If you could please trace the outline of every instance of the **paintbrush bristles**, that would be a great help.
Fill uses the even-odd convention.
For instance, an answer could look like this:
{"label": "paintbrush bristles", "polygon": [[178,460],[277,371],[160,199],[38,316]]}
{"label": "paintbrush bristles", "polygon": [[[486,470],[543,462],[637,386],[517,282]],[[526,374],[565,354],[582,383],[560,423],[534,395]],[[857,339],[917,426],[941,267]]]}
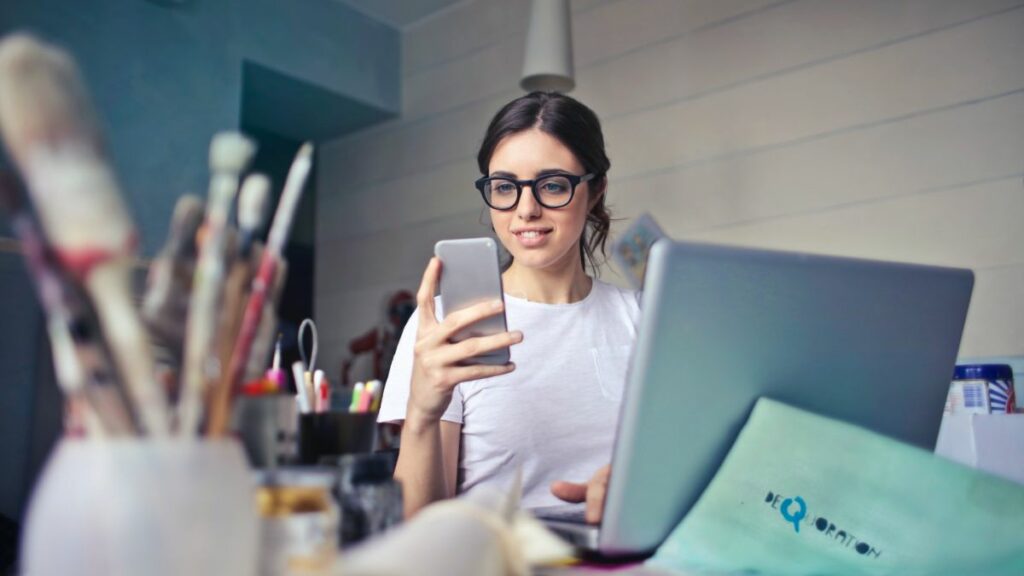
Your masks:
{"label": "paintbrush bristles", "polygon": [[307,141],[301,146],[294,159],[288,173],[277,211],[272,222],[267,242],[267,247],[273,254],[282,254],[290,231],[294,215],[301,197],[307,179],[311,170],[313,158],[313,145]]}
{"label": "paintbrush bristles", "polygon": [[262,174],[251,174],[244,181],[240,192],[238,206],[238,220],[239,228],[244,232],[251,232],[257,229],[262,223],[270,190],[270,179]]}
{"label": "paintbrush bristles", "polygon": [[30,36],[21,33],[0,42],[0,130],[12,157],[20,169],[36,207],[40,221],[51,242],[59,248],[96,249],[119,253],[128,252],[134,239],[134,229],[120,195],[116,179],[105,159],[93,110],[75,66],[69,57],[58,49],[44,45]]}
{"label": "paintbrush bristles", "polygon": [[99,132],[89,100],[75,66],[70,58],[61,50],[43,44],[30,35],[19,32],[0,42],[0,128],[12,155],[20,165],[28,162],[27,155],[33,146],[41,141],[62,140],[69,137],[87,139],[86,145],[99,145]]}
{"label": "paintbrush bristles", "polygon": [[209,157],[210,170],[214,173],[225,172],[239,174],[245,169],[255,152],[255,144],[245,136],[237,132],[221,132],[214,136],[211,143]]}

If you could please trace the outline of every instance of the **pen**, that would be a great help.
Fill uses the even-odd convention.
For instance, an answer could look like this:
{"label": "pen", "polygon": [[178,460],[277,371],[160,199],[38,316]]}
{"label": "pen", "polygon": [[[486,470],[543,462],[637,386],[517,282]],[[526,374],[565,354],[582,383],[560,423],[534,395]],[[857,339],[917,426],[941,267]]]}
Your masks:
{"label": "pen", "polygon": [[379,412],[381,400],[382,398],[383,384],[380,380],[375,380],[376,385],[374,388],[374,393],[370,407],[370,411],[375,413]]}
{"label": "pen", "polygon": [[315,412],[316,408],[317,398],[313,383],[313,377],[312,373],[308,371],[303,371],[303,382],[305,394],[307,402],[308,411]]}
{"label": "pen", "polygon": [[323,370],[314,370],[313,377],[314,390],[317,399],[316,412],[325,412],[329,411],[329,390]]}
{"label": "pen", "polygon": [[302,363],[297,361],[292,364],[292,370],[296,388],[296,397],[300,413],[307,413],[311,412],[310,399],[307,395],[307,391],[305,385],[305,375]]}
{"label": "pen", "polygon": [[278,391],[284,388],[285,381],[284,372],[280,369],[281,357],[281,342],[282,336],[279,332],[278,334],[275,345],[271,368],[266,372],[266,378],[277,385]]}
{"label": "pen", "polygon": [[379,380],[372,380],[367,382],[364,388],[357,408],[357,412],[362,413],[368,413],[372,404],[377,389],[379,385]]}
{"label": "pen", "polygon": [[364,393],[365,384],[362,382],[357,382],[354,386],[348,412],[353,413],[357,413],[361,402],[361,397]]}

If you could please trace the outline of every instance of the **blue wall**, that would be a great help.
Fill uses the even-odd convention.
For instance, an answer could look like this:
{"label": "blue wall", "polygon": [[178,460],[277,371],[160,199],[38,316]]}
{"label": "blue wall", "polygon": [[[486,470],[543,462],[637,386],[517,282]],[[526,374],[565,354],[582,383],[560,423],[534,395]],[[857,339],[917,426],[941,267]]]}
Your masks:
{"label": "blue wall", "polygon": [[[175,199],[186,191],[205,193],[207,146],[214,131],[240,127],[243,63],[250,62],[313,85],[340,98],[358,101],[387,115],[400,107],[399,79],[400,57],[399,32],[331,0],[194,0],[182,7],[165,7],[143,0],[5,0],[0,13],[0,33],[27,28],[69,49],[78,60],[108,131],[109,141],[125,192],[141,229],[144,252],[151,256],[163,241]],[[304,107],[281,112],[293,116],[296,124],[316,122],[317,109]]]}
{"label": "blue wall", "polygon": [[[0,0],[0,34],[24,28],[65,47],[78,61],[107,131],[108,141],[129,204],[139,226],[143,253],[151,257],[163,242],[174,203],[183,192],[206,192],[208,142],[215,131],[241,127],[244,101],[251,102],[247,123],[281,131],[293,126],[293,138],[327,138],[395,114],[400,106],[400,32],[330,0],[189,0],[184,6],[167,7],[145,0]],[[0,513],[18,518],[24,494],[19,489],[32,474],[27,446],[32,443],[31,418],[39,371],[35,361],[41,319],[19,258],[6,254],[0,266],[0,363],[4,368],[0,383]],[[267,71],[260,83],[243,82],[243,67]],[[323,107],[350,111],[342,115],[324,113]]]}

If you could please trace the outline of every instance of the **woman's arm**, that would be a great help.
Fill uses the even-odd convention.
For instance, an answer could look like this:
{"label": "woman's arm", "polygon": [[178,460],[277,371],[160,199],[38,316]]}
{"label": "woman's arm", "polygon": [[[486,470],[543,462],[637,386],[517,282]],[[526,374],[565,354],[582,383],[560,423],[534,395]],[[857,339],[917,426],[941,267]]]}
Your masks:
{"label": "woman's arm", "polygon": [[513,371],[515,365],[465,365],[464,361],[484,353],[521,342],[522,333],[506,332],[490,336],[474,337],[455,343],[450,340],[460,330],[482,319],[503,311],[503,301],[485,302],[448,314],[440,323],[436,318],[434,298],[441,272],[441,262],[434,257],[427,266],[417,297],[419,311],[408,402],[403,427],[399,460],[396,466],[395,477],[402,481],[406,517],[410,517],[427,504],[455,495],[461,425],[441,421],[442,416],[452,400],[454,388],[461,382],[498,376]]}
{"label": "woman's arm", "polygon": [[461,425],[453,422],[440,421],[412,422],[407,419],[402,429],[401,447],[394,475],[403,484],[404,514],[408,518],[430,503],[454,496],[456,488],[456,481],[461,429]]}

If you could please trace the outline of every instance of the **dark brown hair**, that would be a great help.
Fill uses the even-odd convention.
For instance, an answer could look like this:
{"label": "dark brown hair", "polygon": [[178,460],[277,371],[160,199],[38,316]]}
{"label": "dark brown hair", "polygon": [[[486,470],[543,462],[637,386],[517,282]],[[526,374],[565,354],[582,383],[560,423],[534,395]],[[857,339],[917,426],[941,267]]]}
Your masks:
{"label": "dark brown hair", "polygon": [[487,175],[491,158],[497,145],[507,136],[536,128],[556,138],[571,151],[583,166],[586,173],[593,173],[597,176],[589,182],[589,192],[601,194],[599,200],[587,214],[585,227],[580,242],[580,253],[584,268],[588,262],[593,273],[597,273],[599,264],[595,255],[599,253],[606,260],[606,243],[612,216],[606,205],[607,173],[610,167],[610,161],[606,155],[603,135],[598,117],[591,109],[569,96],[552,92],[532,92],[509,102],[492,119],[478,153],[478,167],[483,175]]}

